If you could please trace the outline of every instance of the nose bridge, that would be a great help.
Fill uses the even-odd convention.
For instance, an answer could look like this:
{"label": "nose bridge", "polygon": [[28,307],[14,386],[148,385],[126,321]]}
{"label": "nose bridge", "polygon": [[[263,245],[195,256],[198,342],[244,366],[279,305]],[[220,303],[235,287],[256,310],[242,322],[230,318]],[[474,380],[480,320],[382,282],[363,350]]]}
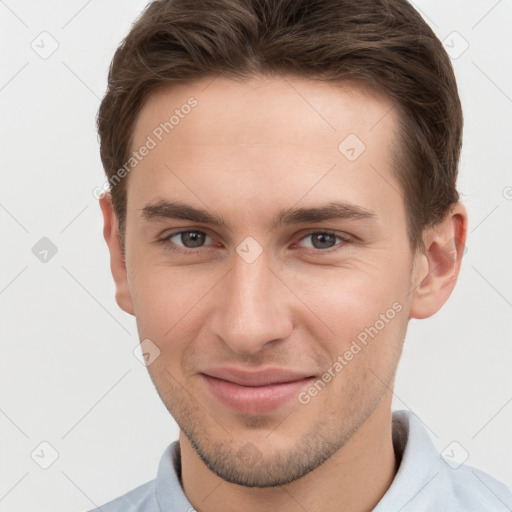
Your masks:
{"label": "nose bridge", "polygon": [[233,351],[240,353],[257,353],[266,343],[287,337],[292,330],[291,319],[286,310],[286,297],[279,288],[279,283],[276,277],[268,267],[270,262],[266,254],[262,253],[255,260],[246,259],[238,253],[234,255],[232,269],[222,289],[222,296],[216,307],[216,320],[214,324],[215,334],[221,337],[225,343],[229,345]]}

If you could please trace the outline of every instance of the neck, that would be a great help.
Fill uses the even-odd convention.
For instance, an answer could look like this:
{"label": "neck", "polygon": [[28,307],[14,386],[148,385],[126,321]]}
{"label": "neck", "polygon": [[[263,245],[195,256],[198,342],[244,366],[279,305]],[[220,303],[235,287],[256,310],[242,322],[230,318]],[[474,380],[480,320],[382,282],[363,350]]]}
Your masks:
{"label": "neck", "polygon": [[184,434],[180,432],[182,483],[187,498],[198,512],[233,512],[241,510],[248,512],[266,512],[270,508],[276,512],[286,512],[310,510],[325,512],[335,509],[347,512],[367,512],[373,510],[390,486],[396,474],[398,465],[394,452],[392,440],[391,407],[389,403],[382,403],[343,447],[319,467],[296,481],[281,486],[265,488],[250,488],[226,482],[208,469],[201,460]]}

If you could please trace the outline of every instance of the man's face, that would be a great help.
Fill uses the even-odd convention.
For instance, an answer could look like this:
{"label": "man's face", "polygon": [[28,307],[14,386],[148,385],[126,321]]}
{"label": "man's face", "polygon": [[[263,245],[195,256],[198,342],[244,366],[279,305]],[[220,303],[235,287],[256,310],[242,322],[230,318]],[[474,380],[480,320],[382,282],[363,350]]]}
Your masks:
{"label": "man's face", "polygon": [[[141,340],[149,339],[161,352],[147,368],[161,398],[203,461],[221,478],[244,485],[266,486],[289,482],[314,469],[343,446],[365,424],[390,412],[390,393],[409,318],[409,296],[414,278],[414,255],[409,248],[404,202],[390,162],[397,121],[391,102],[358,89],[299,79],[265,79],[260,77],[240,84],[221,77],[165,90],[151,96],[135,124],[132,151],[147,143],[149,135],[157,144],[129,175],[127,191],[126,263],[131,300]],[[161,207],[167,202],[200,210],[223,223],[210,223],[208,218],[170,217],[177,209]],[[181,118],[167,134],[155,129],[178,109]],[[337,207],[337,215],[322,215],[322,208],[343,202],[347,208]],[[193,108],[181,108],[192,97],[198,102]]]}

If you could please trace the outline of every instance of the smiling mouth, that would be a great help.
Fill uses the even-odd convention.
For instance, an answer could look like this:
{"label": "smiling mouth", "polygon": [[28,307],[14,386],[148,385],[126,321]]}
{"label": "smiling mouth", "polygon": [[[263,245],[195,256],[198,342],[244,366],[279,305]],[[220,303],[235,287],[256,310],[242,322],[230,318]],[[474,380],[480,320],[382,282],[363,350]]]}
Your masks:
{"label": "smiling mouth", "polygon": [[299,394],[301,390],[309,384],[315,377],[309,374],[281,369],[269,369],[257,372],[247,372],[234,369],[222,368],[207,371],[201,374],[211,394],[225,406],[242,414],[259,414],[270,413],[286,403]]}

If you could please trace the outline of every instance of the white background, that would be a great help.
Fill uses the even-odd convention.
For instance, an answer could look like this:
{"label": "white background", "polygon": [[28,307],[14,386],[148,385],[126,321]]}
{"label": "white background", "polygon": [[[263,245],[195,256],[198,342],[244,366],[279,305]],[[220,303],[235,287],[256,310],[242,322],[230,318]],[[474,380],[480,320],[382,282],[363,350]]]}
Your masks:
{"label": "white background", "polygon": [[[100,210],[91,190],[104,182],[95,129],[95,115],[106,86],[106,74],[113,52],[146,2],[132,0],[14,1],[0,2],[0,36],[1,40],[0,107],[1,151],[0,224],[3,253],[0,277],[1,356],[0,361],[0,424],[3,452],[0,473],[0,510],[5,511],[80,511],[99,505],[154,477],[163,449],[177,437],[177,427],[161,403],[143,365],[132,355],[138,341],[134,319],[120,310],[115,303],[107,249],[103,239]],[[467,248],[458,285],[445,307],[431,319],[411,322],[395,390],[394,409],[410,408],[428,425],[439,452],[455,439],[469,452],[468,464],[482,469],[512,486],[512,385],[511,381],[512,331],[512,175],[511,168],[512,70],[512,0],[424,0],[415,3],[441,40],[453,41],[454,53],[463,49],[461,37],[449,35],[455,30],[470,44],[468,50],[453,60],[465,115],[465,134],[459,185],[470,219]],[[45,440],[60,454],[48,469],[41,469],[29,454]],[[59,44],[57,50],[45,60],[30,47],[44,30]],[[49,237],[59,252],[44,264],[31,251],[42,237]],[[45,48],[51,48],[52,41],[46,34]]]}

